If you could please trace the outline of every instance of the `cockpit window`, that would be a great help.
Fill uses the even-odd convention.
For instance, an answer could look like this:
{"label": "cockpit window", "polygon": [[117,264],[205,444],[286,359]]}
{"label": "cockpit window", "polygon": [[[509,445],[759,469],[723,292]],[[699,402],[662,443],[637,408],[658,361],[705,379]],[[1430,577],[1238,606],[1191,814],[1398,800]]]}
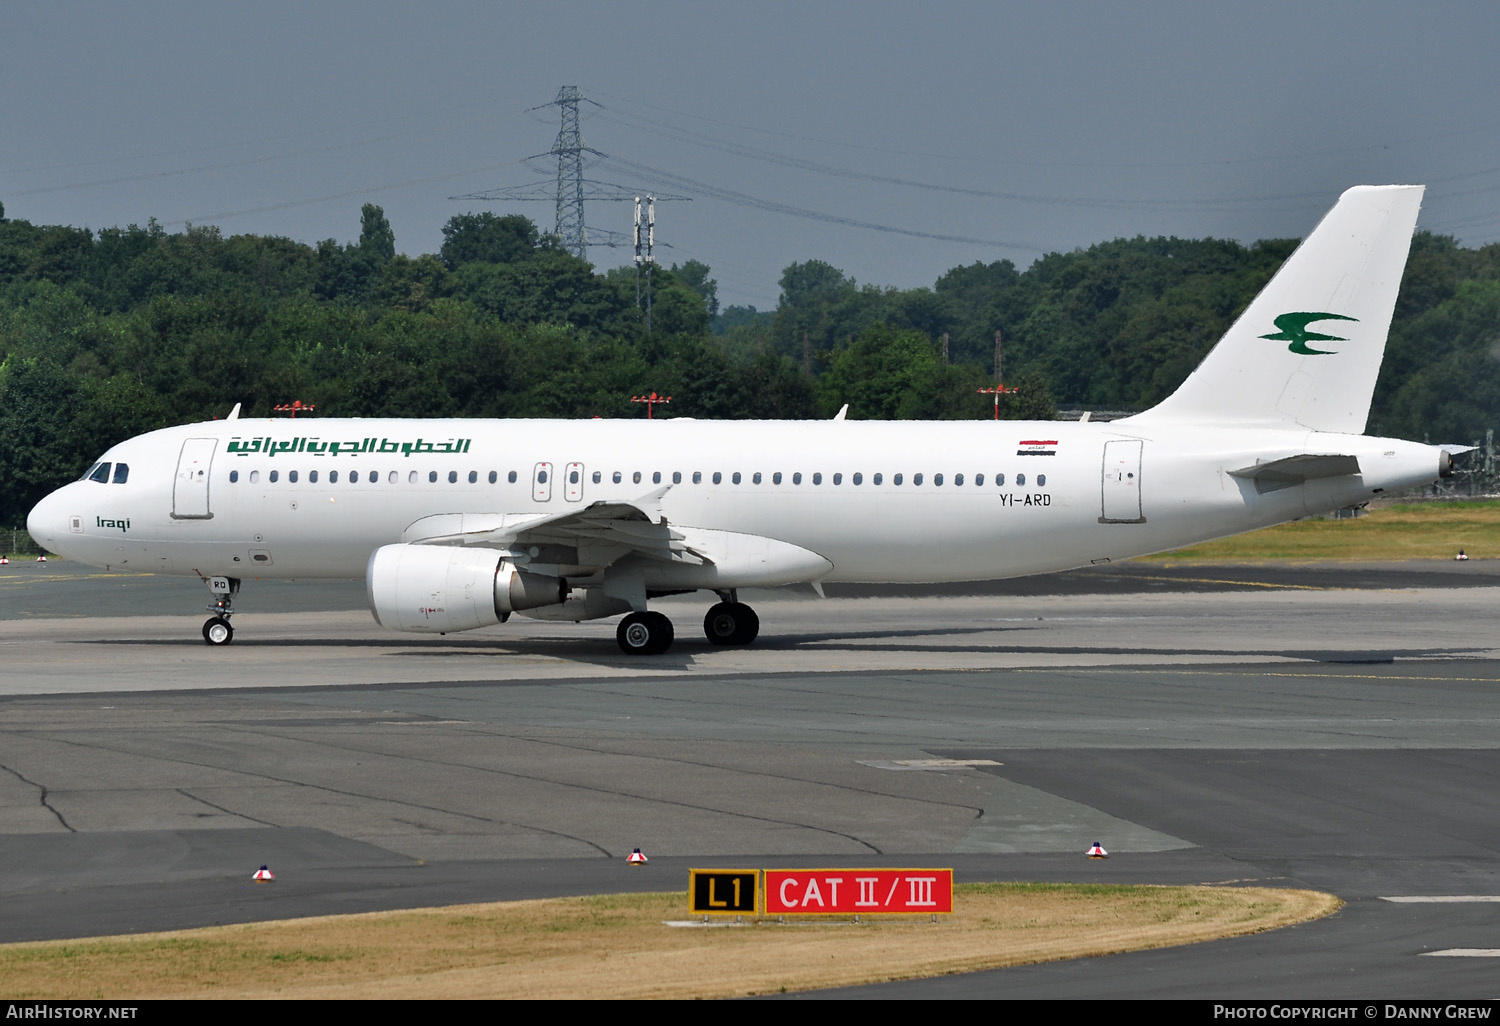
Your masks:
{"label": "cockpit window", "polygon": [[88,475],[86,479],[100,483],[108,483],[112,464],[108,462],[101,462],[94,467]]}
{"label": "cockpit window", "polygon": [[127,464],[122,462],[115,464],[113,476],[113,483],[119,484],[126,483],[128,478],[129,468]]}

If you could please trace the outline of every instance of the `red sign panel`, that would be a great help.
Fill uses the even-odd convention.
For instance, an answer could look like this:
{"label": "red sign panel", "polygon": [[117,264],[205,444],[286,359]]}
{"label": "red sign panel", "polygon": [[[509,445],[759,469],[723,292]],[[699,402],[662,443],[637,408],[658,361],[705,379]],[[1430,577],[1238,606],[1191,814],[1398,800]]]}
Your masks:
{"label": "red sign panel", "polygon": [[953,877],[951,869],[844,869],[776,870],[764,870],[765,889],[765,915],[801,914],[952,914]]}

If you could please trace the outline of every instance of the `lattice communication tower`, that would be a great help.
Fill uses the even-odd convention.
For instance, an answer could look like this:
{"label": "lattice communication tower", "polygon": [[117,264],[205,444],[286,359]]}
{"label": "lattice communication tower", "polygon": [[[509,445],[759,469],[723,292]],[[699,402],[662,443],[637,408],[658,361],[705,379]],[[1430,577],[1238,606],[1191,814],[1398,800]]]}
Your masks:
{"label": "lattice communication tower", "polygon": [[[532,109],[557,106],[561,117],[560,130],[550,151],[524,159],[532,165],[548,157],[556,158],[555,192],[538,185],[505,187],[489,191],[449,197],[454,200],[470,200],[487,202],[510,201],[552,201],[555,206],[555,233],[564,249],[586,261],[588,245],[629,246],[635,242],[631,234],[587,226],[584,209],[585,200],[631,201],[645,190],[585,178],[585,168],[592,158],[608,158],[605,154],[588,146],[582,136],[580,124],[580,105],[591,102],[577,86],[562,86],[553,102]],[[689,200],[687,196],[672,196],[654,192],[656,199]]]}

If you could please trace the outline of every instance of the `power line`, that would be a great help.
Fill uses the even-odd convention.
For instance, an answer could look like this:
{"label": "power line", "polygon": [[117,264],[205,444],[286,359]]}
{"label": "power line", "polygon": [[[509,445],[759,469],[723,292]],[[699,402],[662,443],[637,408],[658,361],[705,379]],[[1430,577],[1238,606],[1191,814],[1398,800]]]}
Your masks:
{"label": "power line", "polygon": [[761,210],[820,222],[911,237],[1041,253],[1044,247],[1025,241],[988,239],[915,230],[865,221],[764,199],[702,182],[618,157],[594,151],[607,161],[638,173],[650,175],[690,193]]}

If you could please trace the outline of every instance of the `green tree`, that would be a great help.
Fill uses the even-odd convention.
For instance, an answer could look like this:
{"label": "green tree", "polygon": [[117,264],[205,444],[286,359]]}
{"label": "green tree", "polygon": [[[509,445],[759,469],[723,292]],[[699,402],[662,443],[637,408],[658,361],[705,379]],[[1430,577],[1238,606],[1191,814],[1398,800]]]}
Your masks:
{"label": "green tree", "polygon": [[957,367],[942,363],[931,340],[915,331],[876,327],[861,333],[851,344],[833,353],[816,389],[824,414],[832,414],[847,402],[851,419],[969,419],[978,415],[977,387],[984,379],[981,369],[974,367]]}
{"label": "green tree", "polygon": [[717,291],[717,282],[710,277],[711,269],[706,263],[690,258],[680,268],[675,262],[670,269],[671,273],[682,283],[700,295],[710,318],[717,317],[719,310]]}
{"label": "green tree", "polygon": [[527,260],[540,245],[538,229],[531,220],[521,215],[497,216],[489,212],[459,214],[449,219],[442,230],[444,240],[440,250],[441,258],[451,271],[463,264],[475,261],[501,264]]}
{"label": "green tree", "polygon": [[362,255],[369,257],[378,266],[392,259],[395,255],[395,238],[393,230],[381,207],[377,205],[366,203],[361,208],[361,228],[358,247]]}

